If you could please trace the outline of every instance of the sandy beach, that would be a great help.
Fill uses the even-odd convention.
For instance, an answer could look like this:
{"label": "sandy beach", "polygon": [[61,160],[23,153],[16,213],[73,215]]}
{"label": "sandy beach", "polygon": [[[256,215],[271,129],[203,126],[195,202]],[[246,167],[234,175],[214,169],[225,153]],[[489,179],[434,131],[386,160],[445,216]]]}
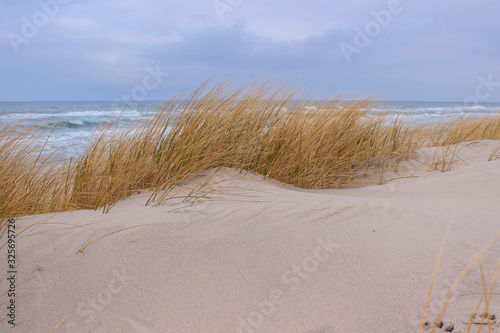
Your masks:
{"label": "sandy beach", "polygon": [[41,0],[37,1],[0,1],[0,77],[0,333],[487,333],[500,333],[500,49],[498,45],[500,1],[293,1],[212,0],[208,1],[91,1]]}
{"label": "sandy beach", "polygon": [[[164,205],[144,206],[149,193],[142,193],[121,201],[106,214],[101,211],[77,211],[20,218],[16,220],[17,272],[16,326],[11,329],[5,318],[0,324],[0,331],[35,332],[305,332],[311,333],[356,332],[417,332],[435,265],[447,228],[451,225],[427,312],[427,321],[435,318],[453,283],[483,246],[500,230],[500,159],[488,162],[488,157],[498,141],[479,141],[463,145],[450,172],[429,171],[420,161],[427,160],[440,148],[421,149],[415,159],[404,163],[401,170],[388,175],[394,179],[381,186],[328,190],[304,190],[231,169],[224,169],[212,178],[208,185],[184,202],[185,195],[203,181],[203,177],[189,184]],[[442,332],[453,325],[452,332],[466,332],[468,319],[484,293],[481,273],[477,262],[459,285],[444,314]],[[481,257],[486,286],[491,283],[500,253],[500,244],[496,241]],[[488,311],[491,332],[500,332],[500,298],[495,290]],[[6,313],[8,282],[5,274],[1,281],[1,305]],[[488,325],[481,325],[479,314],[470,332],[488,331]],[[476,312],[484,313],[484,302]]]}

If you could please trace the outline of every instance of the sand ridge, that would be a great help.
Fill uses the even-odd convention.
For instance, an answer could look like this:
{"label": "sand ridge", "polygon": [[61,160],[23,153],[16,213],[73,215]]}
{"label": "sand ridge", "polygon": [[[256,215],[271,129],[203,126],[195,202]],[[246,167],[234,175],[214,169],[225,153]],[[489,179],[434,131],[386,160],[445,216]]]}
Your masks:
{"label": "sand ridge", "polygon": [[[144,193],[120,202],[107,214],[97,211],[79,211],[18,218],[19,284],[17,323],[14,332],[49,332],[56,328],[63,332],[416,332],[439,249],[449,222],[453,222],[435,284],[428,313],[429,321],[436,315],[444,297],[459,274],[490,237],[499,231],[500,160],[486,161],[495,141],[482,141],[469,144],[460,150],[460,161],[449,173],[428,172],[410,160],[405,170],[419,175],[412,178],[401,172],[385,185],[341,190],[301,190],[253,175],[227,170],[216,176],[208,188],[183,203],[182,190],[164,205],[144,206],[149,194]],[[445,314],[440,332],[453,323],[453,332],[465,332],[466,323],[482,292],[481,275],[476,265],[461,283]],[[499,258],[500,246],[497,242],[484,253],[482,263],[487,281],[491,280]],[[500,315],[500,298],[492,297],[488,315]],[[492,332],[500,332],[497,321],[491,320]],[[2,332],[9,326],[5,320],[0,323]],[[0,287],[6,291],[6,280],[2,279]],[[0,303],[6,304],[7,298],[3,293]],[[434,154],[431,150],[419,154]]]}

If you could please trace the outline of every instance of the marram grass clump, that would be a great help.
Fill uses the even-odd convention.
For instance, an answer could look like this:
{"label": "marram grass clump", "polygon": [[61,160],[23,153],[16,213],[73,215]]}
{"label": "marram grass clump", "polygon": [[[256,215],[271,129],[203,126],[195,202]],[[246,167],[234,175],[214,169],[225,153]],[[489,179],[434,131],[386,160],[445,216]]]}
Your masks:
{"label": "marram grass clump", "polygon": [[[285,183],[305,188],[331,188],[340,187],[355,178],[374,172],[383,172],[389,165],[396,166],[402,160],[411,156],[424,142],[420,135],[423,127],[413,127],[398,119],[389,125],[385,116],[366,115],[377,104],[371,99],[342,100],[332,99],[324,102],[306,101],[297,92],[265,81],[235,88],[228,83],[221,83],[208,88],[208,82],[187,96],[181,95],[171,101],[157,107],[152,117],[116,131],[118,122],[101,127],[94,135],[83,154],[76,160],[57,162],[54,156],[46,156],[42,150],[33,152],[33,142],[39,137],[35,128],[20,132],[15,124],[0,129],[0,216],[2,220],[15,216],[80,209],[102,209],[106,211],[119,200],[135,193],[146,190],[151,192],[149,203],[163,203],[168,197],[168,190],[186,182],[205,170],[222,167],[236,168],[258,173]],[[444,131],[435,141],[442,141]]]}
{"label": "marram grass clump", "polygon": [[489,139],[500,140],[500,117],[495,117],[469,118],[461,118],[457,121],[445,123],[435,128],[430,137],[429,144],[432,146],[444,146],[458,144],[464,142],[485,139]]}

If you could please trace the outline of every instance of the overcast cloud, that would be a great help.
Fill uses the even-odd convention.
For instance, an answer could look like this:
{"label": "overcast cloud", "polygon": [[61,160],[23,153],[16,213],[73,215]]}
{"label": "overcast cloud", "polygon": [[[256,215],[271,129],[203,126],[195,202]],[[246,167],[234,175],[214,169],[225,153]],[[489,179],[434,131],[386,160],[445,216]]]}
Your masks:
{"label": "overcast cloud", "polygon": [[496,0],[413,0],[366,1],[288,0],[190,0],[162,1],[102,0],[98,1],[56,0],[29,1],[3,0],[0,4],[0,100],[115,100],[140,85],[151,70],[161,71],[157,81],[148,80],[147,98],[163,100],[171,97],[181,90],[194,87],[216,73],[219,79],[233,78],[239,82],[271,72],[279,80],[293,80],[318,97],[327,97],[343,92],[375,95],[385,100],[460,101],[473,94],[483,78],[489,81],[490,94],[483,101],[500,101],[500,2]]}

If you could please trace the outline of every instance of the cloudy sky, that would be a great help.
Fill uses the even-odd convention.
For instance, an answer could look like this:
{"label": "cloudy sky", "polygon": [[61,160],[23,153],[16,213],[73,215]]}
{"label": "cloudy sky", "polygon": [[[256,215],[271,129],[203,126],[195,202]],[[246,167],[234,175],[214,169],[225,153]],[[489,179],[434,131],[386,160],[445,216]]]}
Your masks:
{"label": "cloudy sky", "polygon": [[344,92],[376,96],[386,100],[433,101],[462,101],[473,94],[486,102],[500,101],[500,1],[496,0],[356,0],[150,0],[144,1],[122,0],[49,0],[33,1],[1,0],[0,5],[0,101],[93,100],[113,100],[127,95],[139,98],[162,100],[172,97],[179,91],[195,87],[214,74],[221,80],[230,78],[237,82],[258,78],[267,73],[282,81],[292,81],[320,99]]}

